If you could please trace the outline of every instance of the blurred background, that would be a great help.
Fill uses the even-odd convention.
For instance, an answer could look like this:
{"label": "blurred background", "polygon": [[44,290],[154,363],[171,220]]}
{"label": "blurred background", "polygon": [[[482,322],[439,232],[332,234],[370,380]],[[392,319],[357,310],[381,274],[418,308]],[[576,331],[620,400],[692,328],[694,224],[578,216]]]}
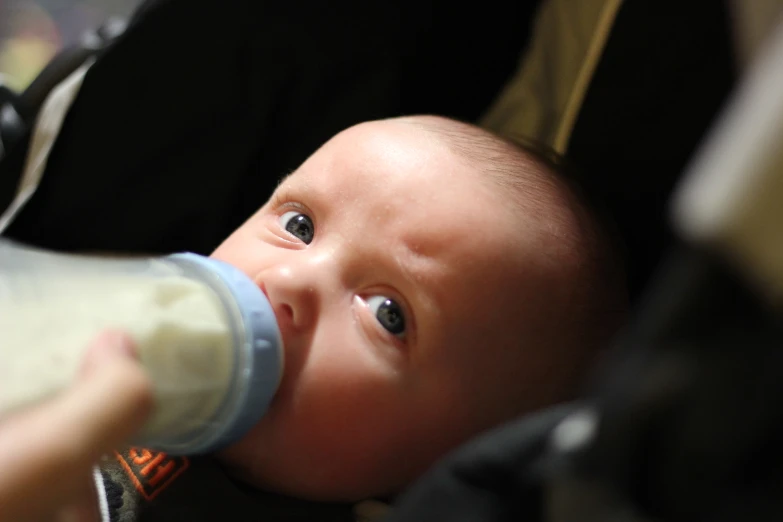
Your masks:
{"label": "blurred background", "polygon": [[21,89],[27,85],[51,58],[58,49],[79,39],[84,31],[95,28],[108,18],[114,16],[127,17],[140,0],[0,0],[0,73],[3,77],[3,83],[15,89]]}

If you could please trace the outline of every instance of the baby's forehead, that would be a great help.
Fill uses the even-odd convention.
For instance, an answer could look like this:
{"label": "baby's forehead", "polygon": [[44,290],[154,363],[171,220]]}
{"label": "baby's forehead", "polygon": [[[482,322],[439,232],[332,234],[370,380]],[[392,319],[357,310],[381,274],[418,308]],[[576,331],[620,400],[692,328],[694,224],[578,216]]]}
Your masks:
{"label": "baby's forehead", "polygon": [[445,202],[454,204],[454,212],[465,206],[464,191],[465,186],[477,197],[496,196],[487,177],[481,171],[480,164],[466,162],[453,152],[441,137],[413,126],[400,124],[392,120],[362,124],[342,132],[315,153],[292,175],[283,182],[283,186],[294,185],[305,187],[313,193],[318,193],[347,201],[371,198],[376,202],[386,199],[390,205],[396,202],[405,202],[412,205],[436,205]]}

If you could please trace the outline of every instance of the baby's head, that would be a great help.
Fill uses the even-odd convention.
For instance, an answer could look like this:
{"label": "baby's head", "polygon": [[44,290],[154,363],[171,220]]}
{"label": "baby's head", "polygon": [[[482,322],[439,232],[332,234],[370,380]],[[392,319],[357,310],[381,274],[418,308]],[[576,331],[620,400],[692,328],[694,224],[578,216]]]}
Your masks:
{"label": "baby's head", "polygon": [[617,324],[622,301],[619,281],[611,279],[606,250],[594,220],[544,160],[480,129],[441,118],[419,117],[365,123],[348,129],[329,141],[282,183],[268,203],[233,234],[212,255],[242,269],[263,288],[275,310],[285,346],[285,370],[281,387],[267,415],[244,439],[220,455],[226,464],[256,486],[302,497],[332,500],[353,500],[397,492],[450,449],[479,432],[521,414],[570,397],[586,365]]}

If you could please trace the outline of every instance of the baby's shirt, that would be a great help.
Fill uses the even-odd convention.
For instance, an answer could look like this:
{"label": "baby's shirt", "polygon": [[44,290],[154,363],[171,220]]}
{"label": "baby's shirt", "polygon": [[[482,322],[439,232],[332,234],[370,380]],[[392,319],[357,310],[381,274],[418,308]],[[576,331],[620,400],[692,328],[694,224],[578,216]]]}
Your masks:
{"label": "baby's shirt", "polygon": [[103,522],[166,522],[184,520],[191,522],[279,522],[364,522],[365,518],[352,505],[309,502],[256,490],[230,478],[213,458],[207,457],[175,457],[138,448],[131,448],[105,457],[95,474]]}

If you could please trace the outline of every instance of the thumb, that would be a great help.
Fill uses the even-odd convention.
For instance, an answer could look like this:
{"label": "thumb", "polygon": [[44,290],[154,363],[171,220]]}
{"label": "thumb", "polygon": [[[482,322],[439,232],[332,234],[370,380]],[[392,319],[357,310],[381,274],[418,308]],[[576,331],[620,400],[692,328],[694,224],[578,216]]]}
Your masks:
{"label": "thumb", "polygon": [[91,344],[85,353],[80,372],[81,379],[88,379],[98,371],[105,365],[109,365],[121,360],[137,360],[138,356],[133,341],[130,336],[121,331],[113,330],[107,330],[100,334]]}

